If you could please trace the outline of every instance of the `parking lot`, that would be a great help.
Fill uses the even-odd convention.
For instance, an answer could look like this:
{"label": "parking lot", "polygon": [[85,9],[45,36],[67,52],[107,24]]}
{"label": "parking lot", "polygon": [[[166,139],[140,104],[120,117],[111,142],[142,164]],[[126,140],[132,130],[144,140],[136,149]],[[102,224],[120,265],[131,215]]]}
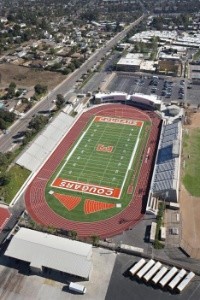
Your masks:
{"label": "parking lot", "polygon": [[116,91],[125,92],[129,94],[137,93],[141,93],[149,95],[154,94],[161,98],[166,103],[173,101],[184,102],[187,98],[187,83],[184,79],[179,78],[160,76],[148,75],[132,73],[117,73],[112,81],[107,88],[111,92]]}
{"label": "parking lot", "polygon": [[139,299],[144,300],[148,299],[151,300],[168,300],[172,299],[177,300],[195,300],[200,299],[200,283],[199,278],[200,277],[196,276],[189,286],[181,294],[177,294],[174,292],[170,292],[168,288],[162,289],[151,284],[152,283],[147,284],[142,280],[138,280],[134,277],[131,278],[128,273],[128,270],[132,267],[135,262],[139,260],[139,259],[133,256],[129,255],[122,254],[118,254],[114,269],[111,278],[110,283],[107,294],[105,299],[108,300],[112,299],[119,300],[123,299],[124,300],[130,300],[128,299],[137,300]]}
{"label": "parking lot", "polygon": [[189,87],[187,91],[187,95],[188,103],[193,104],[200,105],[200,96],[199,98],[200,90],[200,85],[196,85],[192,84],[190,85],[189,86]]}

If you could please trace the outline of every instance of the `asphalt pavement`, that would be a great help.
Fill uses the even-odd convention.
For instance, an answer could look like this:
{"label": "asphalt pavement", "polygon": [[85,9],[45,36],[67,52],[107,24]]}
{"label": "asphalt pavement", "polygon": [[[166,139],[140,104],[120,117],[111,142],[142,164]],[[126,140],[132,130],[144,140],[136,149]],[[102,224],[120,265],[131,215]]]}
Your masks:
{"label": "asphalt pavement", "polygon": [[[152,83],[153,75],[142,73],[144,74],[118,72],[117,74],[110,83],[107,88],[111,92],[117,91],[122,92],[129,94],[138,93],[142,93],[147,95],[151,95],[153,94],[158,96],[165,103],[169,103],[172,101],[182,102],[187,101],[187,83],[185,79],[183,84],[181,85],[182,78],[171,77],[167,76],[158,76],[158,80],[155,86]],[[184,95],[180,98],[180,89],[183,89],[183,93]],[[167,94],[166,90],[170,90],[170,93]],[[165,89],[165,83],[169,84]]]}
{"label": "asphalt pavement", "polygon": [[128,271],[133,265],[140,258],[125,254],[118,254],[112,274],[110,282],[105,300],[113,300],[111,299],[119,300],[123,299],[124,300],[162,300],[195,300],[200,299],[200,279],[197,275],[195,278],[185,290],[180,294],[174,292],[170,292],[168,288],[162,289],[151,284],[152,283],[147,284],[142,280],[138,280],[134,277],[131,278],[128,274]]}

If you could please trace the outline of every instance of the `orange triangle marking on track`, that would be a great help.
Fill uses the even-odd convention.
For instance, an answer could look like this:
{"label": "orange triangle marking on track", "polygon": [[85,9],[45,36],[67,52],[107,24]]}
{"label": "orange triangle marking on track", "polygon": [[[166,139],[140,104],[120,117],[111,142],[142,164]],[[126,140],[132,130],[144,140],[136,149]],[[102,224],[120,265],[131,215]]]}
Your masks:
{"label": "orange triangle marking on track", "polygon": [[66,207],[64,208],[66,208],[70,211],[72,210],[80,203],[81,199],[80,197],[71,196],[67,195],[59,194],[60,193],[55,193],[53,194],[56,199],[59,200],[60,203]]}
{"label": "orange triangle marking on track", "polygon": [[89,214],[104,210],[106,210],[116,207],[116,204],[111,203],[103,202],[87,199],[86,198],[84,205],[84,212],[85,214]]}

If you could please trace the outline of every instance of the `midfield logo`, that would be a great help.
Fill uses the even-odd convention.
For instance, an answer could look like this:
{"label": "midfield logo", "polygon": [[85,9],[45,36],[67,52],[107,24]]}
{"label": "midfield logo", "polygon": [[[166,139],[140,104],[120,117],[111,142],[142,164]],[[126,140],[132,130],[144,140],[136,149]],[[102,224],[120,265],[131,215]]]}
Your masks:
{"label": "midfield logo", "polygon": [[98,144],[96,148],[96,151],[102,152],[106,152],[111,153],[113,150],[113,146],[105,146],[102,144]]}

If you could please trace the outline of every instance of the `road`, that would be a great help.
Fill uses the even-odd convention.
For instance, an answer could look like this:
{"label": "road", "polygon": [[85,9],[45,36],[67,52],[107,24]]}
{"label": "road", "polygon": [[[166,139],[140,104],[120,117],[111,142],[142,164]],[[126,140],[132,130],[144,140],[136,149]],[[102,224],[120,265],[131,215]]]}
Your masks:
{"label": "road", "polygon": [[8,133],[0,137],[0,151],[4,153],[12,149],[13,143],[12,137],[16,135],[20,131],[25,131],[29,122],[33,115],[40,111],[44,111],[49,110],[52,105],[52,100],[55,99],[57,94],[62,94],[69,97],[72,92],[73,94],[73,88],[77,80],[81,78],[82,74],[86,73],[86,72],[105,56],[105,54],[115,46],[118,42],[122,40],[131,29],[138,24],[144,19],[145,15],[143,15],[128,26],[122,31],[113,37],[112,39],[108,41],[106,45],[96,51],[80,68],[76,70],[71,74],[60,84],[53,90],[42,100],[36,105],[26,114],[24,118],[17,121],[10,128]]}

